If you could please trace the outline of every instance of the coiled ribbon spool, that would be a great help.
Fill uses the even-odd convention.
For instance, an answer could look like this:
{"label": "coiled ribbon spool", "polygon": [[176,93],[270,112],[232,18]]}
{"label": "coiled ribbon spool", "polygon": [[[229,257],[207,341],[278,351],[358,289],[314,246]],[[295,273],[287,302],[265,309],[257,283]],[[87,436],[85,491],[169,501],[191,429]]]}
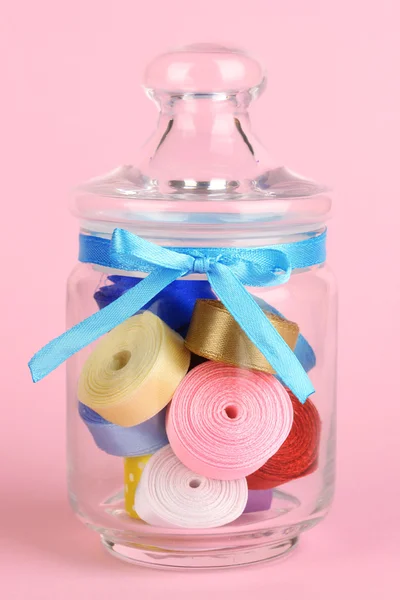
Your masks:
{"label": "coiled ribbon spool", "polygon": [[251,513],[265,511],[270,509],[272,504],[273,492],[270,488],[266,490],[249,490],[248,495],[248,501],[245,508],[244,513]]}
{"label": "coiled ribbon spool", "polygon": [[293,406],[287,391],[275,377],[267,373],[252,371],[209,361],[191,370],[177,389],[167,412],[166,427],[169,441],[175,453],[184,465],[196,473],[212,478],[228,480],[238,479],[254,472],[276,453],[289,434],[293,419]]}
{"label": "coiled ribbon spool", "polygon": [[166,446],[151,457],[144,469],[135,495],[135,509],[140,518],[151,525],[163,527],[197,529],[217,527],[233,521],[243,513],[248,497],[248,490],[245,478],[230,481],[210,479],[195,473],[183,465],[175,455],[170,446]]}
{"label": "coiled ribbon spool", "polygon": [[81,402],[112,423],[126,427],[138,425],[160,412],[169,402],[176,388],[187,372],[190,361],[190,353],[185,347],[182,338],[151,312],[145,311],[128,319],[104,336],[87,360],[82,370],[78,386],[78,397]]}
{"label": "coiled ribbon spool", "polygon": [[138,425],[131,427],[122,427],[105,420],[97,413],[87,406],[79,402],[79,413],[89,430],[98,448],[111,455],[125,457],[140,457],[147,454],[152,454],[164,446],[168,444],[168,441],[165,428],[165,418],[166,408],[148,420]]}
{"label": "coiled ribbon spool", "polygon": [[300,404],[294,395],[288,391],[293,406],[294,416],[291,432],[282,446],[263,466],[254,473],[247,477],[249,489],[254,490],[264,490],[280,486],[290,481],[312,473],[318,468],[318,452],[321,428],[321,421],[315,405],[308,399],[304,404]]}
{"label": "coiled ribbon spool", "polygon": [[[265,357],[250,340],[231,314],[220,301],[199,299],[196,303],[185,342],[186,347],[195,354],[211,360],[218,361],[231,365],[257,370],[269,373],[276,373]],[[291,349],[295,347],[299,333],[298,325],[272,313],[263,311],[271,323]]]}
{"label": "coiled ribbon spool", "polygon": [[139,457],[124,458],[124,488],[125,510],[132,518],[140,519],[140,518],[135,509],[135,503],[136,491],[144,469],[152,454]]}

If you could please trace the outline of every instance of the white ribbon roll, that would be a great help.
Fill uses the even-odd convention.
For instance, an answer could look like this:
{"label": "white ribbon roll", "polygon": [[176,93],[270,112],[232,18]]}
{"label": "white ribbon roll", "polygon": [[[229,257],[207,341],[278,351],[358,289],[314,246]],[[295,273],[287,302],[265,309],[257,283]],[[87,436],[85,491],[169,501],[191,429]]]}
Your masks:
{"label": "white ribbon roll", "polygon": [[81,402],[95,411],[109,422],[125,427],[136,426],[157,414],[168,404],[176,388],[187,372],[190,361],[190,352],[186,349],[182,338],[153,313],[146,311],[130,318],[105,335],[95,348],[83,367],[78,386],[78,397]]}
{"label": "white ribbon roll", "polygon": [[245,478],[237,480],[221,480],[211,479],[198,475],[184,466],[175,455],[170,446],[165,446],[151,457],[144,469],[135,495],[135,509],[141,519],[151,525],[161,527],[199,529],[217,527],[231,522],[238,518],[243,512],[247,503],[248,495],[247,483]]}

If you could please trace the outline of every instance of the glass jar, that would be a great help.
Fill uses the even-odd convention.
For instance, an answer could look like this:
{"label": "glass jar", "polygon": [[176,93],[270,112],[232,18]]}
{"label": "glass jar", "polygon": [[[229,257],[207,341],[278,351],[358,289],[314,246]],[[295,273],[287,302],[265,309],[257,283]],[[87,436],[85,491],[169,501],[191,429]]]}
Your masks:
{"label": "glass jar", "polygon": [[[259,63],[238,50],[200,44],[165,54],[152,61],[145,74],[145,90],[161,109],[157,130],[140,152],[135,166],[125,165],[78,188],[73,209],[81,224],[80,262],[68,281],[68,337],[51,343],[62,344],[68,372],[68,480],[71,505],[80,519],[99,534],[109,552],[126,560],[157,567],[213,568],[244,565],[282,556],[295,546],[301,533],[317,524],[327,513],[333,496],[335,451],[336,291],[334,279],[324,259],[325,223],[332,205],[326,189],[274,163],[252,134],[247,108],[264,88],[265,79]],[[159,246],[171,250],[159,256]]]}

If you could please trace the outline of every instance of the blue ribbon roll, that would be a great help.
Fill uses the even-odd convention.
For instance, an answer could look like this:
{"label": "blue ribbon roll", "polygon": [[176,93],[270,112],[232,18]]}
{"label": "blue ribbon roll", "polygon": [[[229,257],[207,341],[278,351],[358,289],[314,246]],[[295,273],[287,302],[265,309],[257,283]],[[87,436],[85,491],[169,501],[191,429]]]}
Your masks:
{"label": "blue ribbon roll", "polygon": [[[207,280],[177,280],[170,284],[143,306],[143,310],[149,310],[155,314],[170,327],[185,338],[196,301],[198,298],[210,299],[217,298]],[[94,297],[100,309],[104,308],[141,282],[144,278],[116,275],[112,275],[107,278],[113,283],[101,287],[95,292]]]}
{"label": "blue ribbon roll", "polygon": [[150,419],[138,425],[131,427],[124,427],[111,423],[103,418],[89,407],[79,401],[79,414],[87,426],[97,446],[105,452],[111,455],[123,457],[132,457],[141,456],[154,453],[163,447],[168,444],[165,427],[165,422],[166,408]]}

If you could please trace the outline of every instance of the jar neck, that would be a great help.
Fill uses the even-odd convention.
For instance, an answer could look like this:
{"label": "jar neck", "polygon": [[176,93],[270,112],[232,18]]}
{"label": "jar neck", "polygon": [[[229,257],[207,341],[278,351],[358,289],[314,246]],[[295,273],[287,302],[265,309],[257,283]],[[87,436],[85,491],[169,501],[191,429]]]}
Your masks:
{"label": "jar neck", "polygon": [[[243,140],[244,135],[244,128],[251,137],[251,125],[247,107],[237,102],[236,96],[215,100],[215,98],[208,98],[203,95],[200,99],[192,97],[175,99],[164,103],[161,107],[158,128],[158,132],[160,136],[160,146],[173,128],[176,137],[175,142],[179,142],[178,136],[182,138],[182,143],[189,138],[194,139],[198,136],[207,142],[211,148],[214,142],[218,144],[229,143],[239,133]],[[254,151],[247,142],[246,151],[250,150],[254,156]]]}
{"label": "jar neck", "polygon": [[153,90],[146,90],[147,94],[157,105],[161,113],[165,114],[174,115],[184,112],[193,113],[197,113],[206,112],[216,114],[236,112],[235,113],[247,112],[250,103],[252,99],[251,91],[247,91],[231,93],[191,93],[177,94],[164,92],[160,93]]}
{"label": "jar neck", "polygon": [[[237,187],[242,180],[256,177],[260,170],[260,164],[256,157],[256,149],[247,108],[249,103],[248,93],[231,95],[221,94],[187,94],[179,96],[167,95],[155,97],[160,109],[160,114],[157,130],[152,137],[143,161],[139,166],[152,180],[156,180],[161,191],[171,190],[177,182],[177,191],[191,190],[191,183],[207,186],[206,182],[217,181],[223,190]],[[214,189],[212,184],[207,189]]]}
{"label": "jar neck", "polygon": [[178,227],[165,223],[163,227],[147,227],[143,229],[136,227],[131,227],[121,224],[114,224],[81,222],[80,233],[111,239],[115,227],[120,227],[142,237],[151,242],[164,247],[257,247],[298,242],[323,233],[326,227],[324,223],[320,223],[312,225],[299,225],[280,229],[262,230],[258,228],[237,228],[233,226],[228,229],[213,228],[195,229]]}

